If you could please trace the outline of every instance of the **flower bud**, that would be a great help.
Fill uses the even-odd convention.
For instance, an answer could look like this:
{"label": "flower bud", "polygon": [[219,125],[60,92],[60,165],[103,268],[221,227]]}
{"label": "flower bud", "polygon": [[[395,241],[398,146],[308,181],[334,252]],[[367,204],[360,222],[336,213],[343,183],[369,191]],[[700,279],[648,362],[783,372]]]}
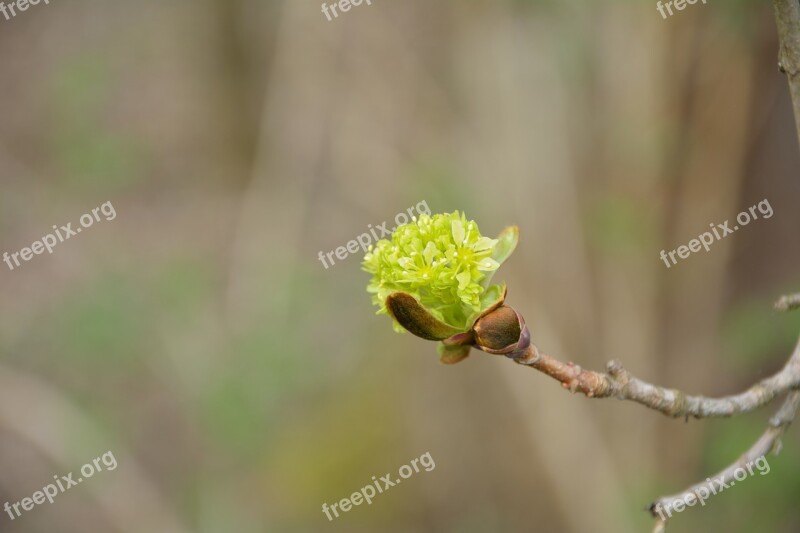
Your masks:
{"label": "flower bud", "polygon": [[512,358],[520,356],[530,345],[530,334],[523,318],[516,310],[511,307],[503,305],[484,315],[477,320],[473,328],[475,339],[475,346],[479,349],[488,353],[504,355]]}

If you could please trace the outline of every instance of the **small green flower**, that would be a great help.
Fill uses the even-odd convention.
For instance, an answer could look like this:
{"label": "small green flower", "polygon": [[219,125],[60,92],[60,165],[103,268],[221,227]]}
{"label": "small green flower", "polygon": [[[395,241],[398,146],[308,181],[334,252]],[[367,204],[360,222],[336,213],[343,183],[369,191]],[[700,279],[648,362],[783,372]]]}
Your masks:
{"label": "small green flower", "polygon": [[367,289],[373,296],[373,303],[379,307],[378,314],[390,314],[395,318],[394,325],[396,332],[406,329],[398,323],[396,314],[387,309],[387,301],[392,294],[405,293],[418,302],[422,309],[413,312],[414,316],[424,317],[426,311],[441,323],[424,333],[413,331],[416,335],[441,338],[469,330],[482,311],[495,304],[505,293],[504,285],[488,285],[493,273],[514,249],[518,235],[517,227],[507,228],[498,239],[483,237],[474,221],[469,220],[461,213],[457,211],[449,214],[422,215],[408,224],[398,227],[390,240],[381,240],[369,248],[363,262],[363,269],[373,275]]}

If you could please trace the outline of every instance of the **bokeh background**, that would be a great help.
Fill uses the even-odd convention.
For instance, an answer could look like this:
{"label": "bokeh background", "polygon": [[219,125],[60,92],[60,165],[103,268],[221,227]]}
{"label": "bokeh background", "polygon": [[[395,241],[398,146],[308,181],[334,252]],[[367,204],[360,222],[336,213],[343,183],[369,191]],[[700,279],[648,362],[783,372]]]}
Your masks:
{"label": "bokeh background", "polygon": [[[571,396],[543,375],[479,352],[452,368],[439,364],[433,343],[393,333],[388,318],[374,315],[358,253],[326,270],[316,258],[424,199],[434,213],[462,209],[490,236],[512,223],[521,226],[521,245],[495,278],[509,283],[509,302],[523,313],[540,348],[596,370],[615,357],[643,379],[695,393],[724,396],[778,370],[798,339],[800,317],[772,311],[773,299],[800,288],[798,147],[785,78],[776,68],[777,38],[769,2],[710,0],[663,20],[652,1],[591,0],[407,1],[372,0],[328,23],[317,2],[288,0],[52,1],[0,22],[0,251],[14,252],[108,200],[118,214],[12,271],[0,264],[0,501],[18,501],[110,449],[120,464],[13,521],[0,514],[0,530],[14,532],[524,532],[635,532],[652,527],[644,506],[658,496],[676,492],[728,465],[760,435],[776,405],[737,419],[683,422],[625,403]],[[800,433],[793,427],[768,476],[755,476],[671,521],[674,531],[799,531]],[[775,211],[771,220],[759,220],[668,270],[658,257],[766,197]],[[428,451],[437,465],[329,523],[321,509]]]}

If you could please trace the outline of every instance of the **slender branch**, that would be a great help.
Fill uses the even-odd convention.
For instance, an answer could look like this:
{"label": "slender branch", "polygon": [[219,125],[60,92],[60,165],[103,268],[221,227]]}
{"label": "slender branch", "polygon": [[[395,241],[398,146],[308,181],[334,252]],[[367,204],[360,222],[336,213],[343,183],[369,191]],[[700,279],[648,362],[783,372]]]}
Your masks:
{"label": "slender branch", "polygon": [[666,530],[666,520],[663,520],[659,518],[657,518],[654,526],[653,533],[664,533]]}
{"label": "slender branch", "polygon": [[515,359],[517,363],[534,368],[561,382],[563,387],[571,391],[584,393],[588,397],[615,397],[621,400],[633,401],[672,417],[692,417],[699,418],[732,416],[752,411],[768,403],[781,394],[800,386],[800,341],[782,370],[760,381],[740,394],[717,398],[689,395],[679,390],[657,386],[635,377],[617,361],[608,362],[606,373],[586,370],[572,363],[565,363],[541,352],[532,344],[521,358]]}
{"label": "slender branch", "polygon": [[[769,422],[769,427],[753,446],[733,463],[710,478],[721,487],[735,483],[734,473],[739,469],[743,469],[749,465],[751,469],[754,462],[758,459],[770,453],[777,455],[781,449],[781,443],[780,439],[793,420],[800,405],[800,390],[793,390],[787,397],[782,406]],[[675,509],[675,504],[680,500],[686,502],[687,497],[692,494],[700,501],[702,497],[702,488],[708,498],[709,490],[709,483],[708,479],[704,482],[696,484],[680,493],[662,497],[654,501],[648,508],[659,523],[665,524],[663,510]]]}
{"label": "slender branch", "polygon": [[796,0],[773,0],[774,7],[780,45],[779,56],[779,68],[787,74],[790,91],[792,99],[798,136],[800,141],[800,2]]}

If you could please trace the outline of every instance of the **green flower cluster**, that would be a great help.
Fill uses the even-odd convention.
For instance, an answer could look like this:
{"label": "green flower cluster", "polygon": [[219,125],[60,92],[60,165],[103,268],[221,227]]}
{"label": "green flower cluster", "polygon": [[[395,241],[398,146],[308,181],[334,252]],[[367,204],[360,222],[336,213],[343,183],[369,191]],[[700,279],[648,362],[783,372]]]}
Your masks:
{"label": "green flower cluster", "polygon": [[[451,214],[422,215],[408,224],[398,227],[390,240],[381,240],[369,248],[363,262],[363,269],[373,275],[367,289],[373,296],[373,303],[380,307],[379,314],[387,314],[385,302],[389,295],[398,291],[410,294],[422,304],[430,313],[443,322],[461,330],[467,330],[472,324],[468,322],[481,310],[481,296],[486,292],[491,273],[500,266],[493,256],[498,240],[481,236],[477,224],[456,210]],[[403,331],[402,327],[395,322],[395,330]]]}

